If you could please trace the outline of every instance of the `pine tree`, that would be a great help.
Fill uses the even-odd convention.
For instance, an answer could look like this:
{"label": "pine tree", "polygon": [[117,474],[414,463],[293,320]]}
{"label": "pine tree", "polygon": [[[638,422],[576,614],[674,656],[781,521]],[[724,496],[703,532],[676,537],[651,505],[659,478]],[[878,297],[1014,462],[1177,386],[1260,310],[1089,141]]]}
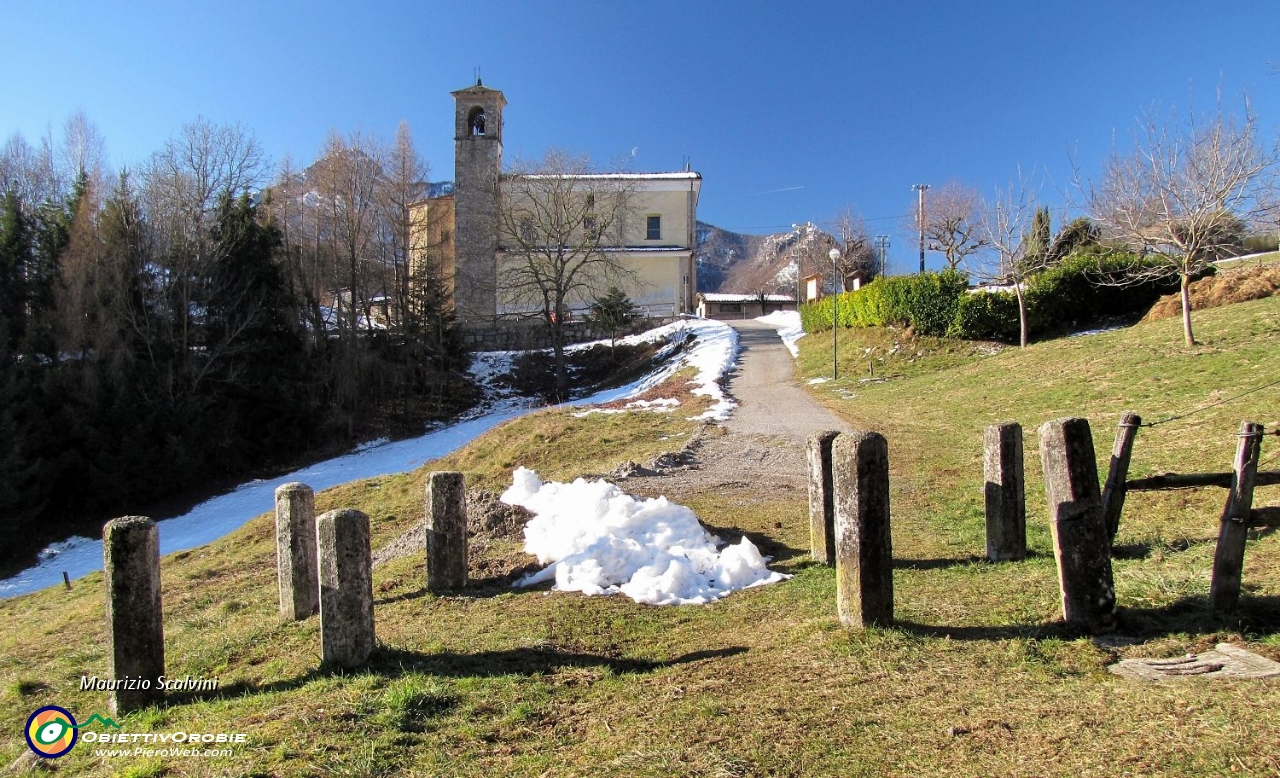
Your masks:
{"label": "pine tree", "polygon": [[1041,266],[1051,244],[1051,216],[1048,207],[1040,207],[1035,211],[1027,241],[1027,247],[1025,252],[1026,260],[1031,266]]}
{"label": "pine tree", "polygon": [[0,201],[0,329],[12,358],[18,355],[25,336],[27,292],[25,275],[31,263],[31,229],[20,199],[14,191],[8,190]]}
{"label": "pine tree", "polygon": [[607,292],[592,303],[590,318],[591,322],[609,331],[611,338],[611,349],[615,348],[617,333],[625,328],[638,316],[638,309],[626,294],[616,286],[611,286]]}

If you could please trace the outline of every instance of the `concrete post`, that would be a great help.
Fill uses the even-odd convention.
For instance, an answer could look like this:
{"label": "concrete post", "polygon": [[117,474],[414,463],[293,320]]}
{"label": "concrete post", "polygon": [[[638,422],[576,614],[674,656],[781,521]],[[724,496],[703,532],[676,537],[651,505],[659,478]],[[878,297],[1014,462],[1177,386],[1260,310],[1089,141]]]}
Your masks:
{"label": "concrete post", "polygon": [[426,483],[426,560],[428,589],[433,592],[461,589],[466,586],[468,569],[467,513],[465,477],[461,472],[431,472]]}
{"label": "concrete post", "polygon": [[1084,418],[1065,418],[1046,422],[1039,428],[1040,446],[1055,553],[1058,568],[1063,617],[1067,623],[1095,633],[1114,630],[1116,609],[1108,533],[1103,515],[1096,460],[1089,424]]}
{"label": "concrete post", "polygon": [[1026,555],[1025,498],[1022,427],[1015,421],[986,426],[984,438],[984,460],[986,527],[986,558],[992,562],[1024,560]]}
{"label": "concrete post", "polygon": [[323,663],[345,667],[354,667],[363,664],[372,652],[375,644],[369,521],[364,513],[354,510],[339,510],[325,513],[317,518],[322,656]]}
{"label": "concrete post", "polygon": [[809,473],[809,509],[811,544],[811,555],[813,559],[825,565],[831,566],[835,564],[834,498],[832,456],[832,443],[839,433],[834,429],[812,434],[808,439],[807,454]]}
{"label": "concrete post", "polygon": [[856,431],[837,435],[832,446],[833,478],[835,498],[835,560],[837,587],[837,611],[842,624],[861,628],[871,625],[889,625],[893,619],[893,586],[890,523],[888,447],[885,437],[873,432]]}
{"label": "concrete post", "polygon": [[117,681],[129,681],[138,688],[116,688],[109,693],[108,705],[111,714],[123,714],[160,702],[164,691],[157,686],[157,679],[165,673],[158,529],[148,517],[130,516],[111,520],[104,528],[104,563],[107,603],[109,679]]}
{"label": "concrete post", "polygon": [[303,620],[318,610],[318,596],[316,537],[313,490],[304,483],[292,482],[278,487],[275,492],[277,565],[279,596],[279,612],[282,617],[291,620]]}

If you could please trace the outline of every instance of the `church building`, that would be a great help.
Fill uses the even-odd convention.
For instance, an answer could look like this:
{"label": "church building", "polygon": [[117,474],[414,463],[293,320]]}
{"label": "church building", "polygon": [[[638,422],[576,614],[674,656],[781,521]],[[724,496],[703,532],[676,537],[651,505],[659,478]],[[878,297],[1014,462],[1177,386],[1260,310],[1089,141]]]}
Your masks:
{"label": "church building", "polygon": [[[475,85],[452,93],[455,103],[455,169],[453,193],[418,202],[411,208],[416,263],[430,263],[449,291],[458,320],[465,326],[489,326],[531,319],[542,309],[542,304],[519,292],[517,265],[529,255],[527,240],[530,226],[513,217],[511,208],[536,215],[538,203],[520,202],[538,198],[537,173],[517,174],[502,171],[505,98],[502,92],[484,86],[478,79]],[[625,192],[625,208],[609,212],[618,217],[606,234],[596,234],[596,253],[607,253],[612,261],[606,266],[623,268],[625,281],[617,283],[646,316],[662,319],[694,313],[696,286],[696,212],[702,177],[690,170],[659,173],[577,173],[555,177],[559,185],[576,188],[587,207],[611,193]],[[564,302],[567,315],[576,319],[587,311],[594,298],[580,287]],[[580,229],[604,231],[588,208],[583,214]],[[611,284],[602,283],[585,285],[599,292]]]}

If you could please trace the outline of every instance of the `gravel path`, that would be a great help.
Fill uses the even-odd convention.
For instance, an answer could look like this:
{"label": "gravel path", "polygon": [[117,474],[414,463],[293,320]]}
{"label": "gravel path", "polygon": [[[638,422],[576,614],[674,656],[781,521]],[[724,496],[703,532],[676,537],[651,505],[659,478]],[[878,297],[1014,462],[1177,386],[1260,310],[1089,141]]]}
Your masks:
{"label": "gravel path", "polygon": [[690,447],[694,462],[687,468],[666,471],[658,475],[627,477],[624,490],[646,496],[663,494],[674,500],[687,493],[749,486],[756,490],[807,488],[805,454],[808,435],[824,429],[850,430],[847,424],[813,400],[795,381],[793,358],[772,326],[750,320],[729,323],[739,332],[741,351],[738,365],[728,378],[726,390],[739,404],[726,424],[710,427]]}

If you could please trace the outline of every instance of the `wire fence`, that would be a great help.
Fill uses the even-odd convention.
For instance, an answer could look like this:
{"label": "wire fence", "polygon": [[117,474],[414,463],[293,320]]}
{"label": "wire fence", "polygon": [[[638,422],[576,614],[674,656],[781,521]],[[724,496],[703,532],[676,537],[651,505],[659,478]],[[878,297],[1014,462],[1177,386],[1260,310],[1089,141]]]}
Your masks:
{"label": "wire fence", "polygon": [[[1280,386],[1280,379],[1212,403],[1207,404],[1195,409],[1154,421],[1141,424],[1142,427],[1156,427],[1174,421],[1190,417],[1205,411],[1272,387]],[[1276,434],[1275,431],[1266,434]]]}

